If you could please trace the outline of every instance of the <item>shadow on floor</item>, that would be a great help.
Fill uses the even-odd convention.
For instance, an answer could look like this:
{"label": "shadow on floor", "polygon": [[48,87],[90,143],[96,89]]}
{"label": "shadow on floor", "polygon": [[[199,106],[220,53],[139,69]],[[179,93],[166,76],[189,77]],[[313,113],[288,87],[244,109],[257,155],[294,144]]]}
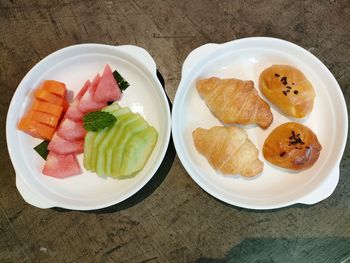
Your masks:
{"label": "shadow on floor", "polygon": [[216,259],[212,258],[199,258],[195,263],[220,263],[227,262],[252,263],[283,262],[310,263],[314,262],[327,263],[337,262],[342,263],[350,263],[350,238],[344,238],[328,237],[326,238],[294,238],[290,239],[284,238],[273,238],[247,239],[231,249],[224,258],[220,258]]}
{"label": "shadow on floor", "polygon": [[286,210],[291,208],[295,208],[306,209],[311,208],[314,204],[309,205],[298,203],[291,205],[279,208],[263,209],[250,209],[237,206],[229,204],[213,196],[206,192],[207,191],[201,190],[210,197],[215,199],[218,202],[225,206],[235,210],[244,212],[249,213],[259,213],[257,214],[266,213],[271,213]]}

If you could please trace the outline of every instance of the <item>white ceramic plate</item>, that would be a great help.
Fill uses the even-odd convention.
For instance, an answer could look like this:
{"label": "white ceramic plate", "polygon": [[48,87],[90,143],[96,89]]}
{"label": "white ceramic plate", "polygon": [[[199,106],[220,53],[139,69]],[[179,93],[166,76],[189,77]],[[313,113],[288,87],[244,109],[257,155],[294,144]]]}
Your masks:
{"label": "white ceramic plate", "polygon": [[[182,70],[182,78],[174,101],[172,122],[174,143],[179,157],[183,165],[191,177],[207,192],[217,198],[232,205],[254,209],[273,209],[297,203],[312,204],[324,199],[330,195],[336,187],[339,176],[339,164],[345,147],[348,127],[346,105],[340,88],[330,71],[314,56],[303,48],[289,42],[277,39],[259,37],[242,39],[222,44],[209,44],[199,47],[189,54],[184,63]],[[215,171],[203,156],[196,151],[192,138],[192,131],[198,127],[207,128],[217,125],[222,125],[213,115],[198,94],[195,88],[195,83],[197,79],[213,76],[224,78],[237,78],[245,80],[253,80],[258,90],[258,78],[262,70],[274,64],[287,64],[297,67],[304,73],[314,86],[316,93],[315,106],[309,117],[301,122],[309,127],[316,133],[323,148],[319,160],[312,168],[297,173],[287,172],[272,166],[262,157],[261,150],[265,139],[272,130],[281,124],[291,120],[272,107],[274,119],[272,124],[266,131],[256,126],[245,127],[250,138],[259,150],[259,158],[264,161],[264,169],[261,175],[249,179],[239,176],[225,177]]]}
{"label": "white ceramic plate", "polygon": [[[28,203],[41,208],[58,207],[81,210],[88,210],[106,207],[121,202],[134,194],[144,186],[152,177],[163,160],[169,142],[171,127],[170,111],[165,92],[156,76],[156,64],[150,55],[144,49],[134,46],[112,46],[96,44],[82,44],[65,48],[55,52],[42,60],[31,69],[19,85],[13,97],[8,111],[6,127],[7,141],[9,153],[16,172],[16,183],[19,191]],[[32,92],[43,79],[54,79],[66,83],[68,90],[72,90],[76,94],[87,79],[92,79],[97,72],[102,72],[104,67],[107,63],[114,69],[118,70],[125,79],[130,83],[130,86],[124,93],[119,105],[130,107],[133,112],[139,112],[150,124],[156,128],[159,134],[157,143],[144,169],[135,177],[130,179],[120,180],[109,178],[102,179],[96,175],[85,170],[82,164],[82,155],[78,156],[84,174],[63,179],[58,179],[46,176],[41,173],[44,162],[41,158],[32,148],[41,141],[15,129],[20,117],[25,113],[33,98]]]}

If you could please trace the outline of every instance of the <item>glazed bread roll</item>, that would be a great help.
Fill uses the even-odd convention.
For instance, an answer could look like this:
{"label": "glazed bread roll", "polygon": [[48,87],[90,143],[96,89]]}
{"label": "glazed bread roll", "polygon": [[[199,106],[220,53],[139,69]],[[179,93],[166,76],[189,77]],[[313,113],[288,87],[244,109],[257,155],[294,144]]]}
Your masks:
{"label": "glazed bread roll", "polygon": [[309,114],[312,110],[314,102],[315,94],[312,84],[308,81],[302,72],[292,66],[284,65],[273,65],[266,69],[260,74],[259,83],[259,87],[261,91],[268,100],[279,108],[284,113],[287,115],[298,118],[302,118]]}
{"label": "glazed bread roll", "polygon": [[318,159],[322,148],[314,132],[304,125],[294,122],[289,122],[281,125],[274,129],[267,138],[264,143],[263,150],[263,155],[266,160],[277,166],[293,170],[302,170],[311,167]]}

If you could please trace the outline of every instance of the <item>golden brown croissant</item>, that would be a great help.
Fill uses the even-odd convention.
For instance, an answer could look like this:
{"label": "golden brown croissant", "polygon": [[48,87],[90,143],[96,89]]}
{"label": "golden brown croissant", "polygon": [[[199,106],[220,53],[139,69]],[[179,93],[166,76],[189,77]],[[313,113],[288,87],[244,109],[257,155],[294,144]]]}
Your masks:
{"label": "golden brown croissant", "polygon": [[258,150],[248,138],[246,131],[237,127],[229,127],[215,126],[208,130],[200,128],[197,128],[193,133],[194,144],[197,150],[203,155],[204,155],[212,167],[224,174],[239,174],[247,177],[256,175],[262,172],[263,168],[263,163],[258,158]]}
{"label": "golden brown croissant", "polygon": [[315,95],[314,89],[311,84],[306,78],[302,72],[295,68],[287,65],[273,65],[262,72],[259,79],[259,87],[261,91],[268,100],[275,105],[284,113],[290,116],[298,118],[303,118],[312,111]]}
{"label": "golden brown croissant", "polygon": [[244,81],[237,79],[222,79],[214,77],[210,77],[212,78],[199,80],[197,83],[197,90],[215,116],[222,122],[226,124],[258,124],[261,128],[266,128],[271,124],[273,117],[269,105],[264,100],[260,98],[257,92],[252,81]]}
{"label": "golden brown croissant", "polygon": [[301,124],[294,122],[288,122],[279,126],[272,131],[265,141],[263,148],[263,154],[266,160],[278,166],[289,169],[296,170],[302,170],[311,167],[317,160],[320,154],[322,148],[316,136],[311,129]]}

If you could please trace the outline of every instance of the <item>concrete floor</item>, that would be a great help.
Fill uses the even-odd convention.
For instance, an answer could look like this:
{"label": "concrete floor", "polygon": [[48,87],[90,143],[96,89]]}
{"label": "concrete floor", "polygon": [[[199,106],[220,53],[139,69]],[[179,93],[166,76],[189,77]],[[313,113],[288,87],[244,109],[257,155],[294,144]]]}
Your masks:
{"label": "concrete floor", "polygon": [[203,44],[210,42],[220,43],[249,36],[270,36],[284,39],[300,45],[318,57],[332,72],[342,88],[345,98],[349,102],[350,64],[350,2],[346,0],[318,1],[222,1],[218,0],[188,1],[155,0],[139,1],[34,1],[1,0],[0,5],[0,84],[2,95],[0,99],[1,134],[0,221],[0,262],[350,262],[350,150],[346,148],[340,167],[341,174],[339,184],[331,197],[313,206],[295,205],[287,208],[268,211],[253,211],[227,205],[206,194],[188,175],[175,154],[174,146],[170,145],[165,159],[159,171],[143,190],[121,204],[97,211],[85,212],[52,209],[42,210],[29,205],[20,196],[15,185],[15,173],[8,155],[5,137],[5,123],[7,110],[12,96],[21,79],[39,60],[56,50],[72,44],[94,42],[114,45],[131,44],[146,48],[154,58],[164,77],[168,96],[173,100],[180,79],[182,63],[190,51]]}

